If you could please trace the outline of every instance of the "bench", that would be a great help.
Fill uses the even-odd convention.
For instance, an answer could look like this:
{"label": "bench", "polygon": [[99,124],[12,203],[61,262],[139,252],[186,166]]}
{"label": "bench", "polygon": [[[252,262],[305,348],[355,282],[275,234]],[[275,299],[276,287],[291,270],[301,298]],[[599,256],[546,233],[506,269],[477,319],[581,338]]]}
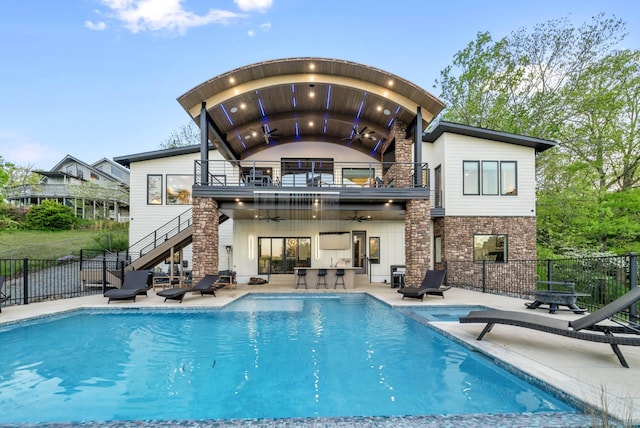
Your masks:
{"label": "bench", "polygon": [[576,305],[576,301],[577,297],[591,296],[588,293],[575,293],[575,283],[560,281],[537,281],[537,285],[545,285],[547,289],[539,289],[528,292],[534,295],[534,302],[526,304],[528,309],[536,309],[542,305],[549,305],[549,313],[556,314],[560,306],[566,306],[572,311],[577,314],[584,314],[585,310]]}

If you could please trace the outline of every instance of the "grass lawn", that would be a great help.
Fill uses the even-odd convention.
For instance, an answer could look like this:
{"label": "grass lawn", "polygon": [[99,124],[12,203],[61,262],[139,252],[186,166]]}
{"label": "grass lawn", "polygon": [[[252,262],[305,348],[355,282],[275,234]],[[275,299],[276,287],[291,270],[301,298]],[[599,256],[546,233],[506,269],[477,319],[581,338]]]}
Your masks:
{"label": "grass lawn", "polygon": [[128,233],[127,229],[115,230],[100,230],[80,229],[67,231],[0,231],[0,259],[17,258],[55,259],[68,255],[79,255],[81,249],[99,249],[104,247],[107,242],[126,239]]}

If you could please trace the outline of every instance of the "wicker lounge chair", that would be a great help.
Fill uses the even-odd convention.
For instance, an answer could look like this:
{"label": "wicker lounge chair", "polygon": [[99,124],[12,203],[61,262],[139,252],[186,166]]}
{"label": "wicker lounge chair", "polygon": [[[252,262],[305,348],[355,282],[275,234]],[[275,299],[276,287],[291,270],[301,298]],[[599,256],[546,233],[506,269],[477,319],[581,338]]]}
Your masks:
{"label": "wicker lounge chair", "polygon": [[[609,344],[623,366],[629,367],[620,350],[618,345],[640,346],[640,330],[637,325],[630,323],[622,323],[611,320],[603,325],[599,323],[609,319],[614,315],[635,304],[640,298],[640,287],[636,287],[630,291],[595,312],[572,321],[558,319],[547,316],[511,311],[494,310],[482,311],[472,311],[467,315],[460,318],[460,323],[487,323],[477,339],[481,341],[485,334],[490,332],[495,324],[502,324],[528,328],[558,335],[589,341]],[[614,336],[613,334],[626,334],[628,336]]]}
{"label": "wicker lounge chair", "polygon": [[403,299],[406,297],[423,300],[425,295],[438,295],[444,298],[444,292],[452,288],[443,286],[445,275],[446,277],[446,270],[427,270],[426,274],[420,286],[421,287],[403,287],[396,291],[403,295]]}
{"label": "wicker lounge chair", "polygon": [[124,281],[121,287],[122,288],[110,290],[104,293],[104,297],[109,298],[108,303],[109,303],[113,300],[132,300],[135,302],[136,295],[143,295],[147,296],[147,291],[151,288],[153,276],[148,270],[133,270],[126,272]]}
{"label": "wicker lounge chair", "polygon": [[[11,296],[7,294],[5,294],[2,290],[5,280],[5,276],[0,276],[0,305],[5,302],[9,300]],[[1,311],[1,305],[0,307],[0,313]]]}
{"label": "wicker lounge chair", "polygon": [[188,288],[176,288],[164,290],[157,292],[156,295],[163,297],[165,297],[165,302],[168,300],[178,300],[181,304],[187,292],[200,292],[202,296],[206,294],[211,294],[216,297],[215,290],[223,287],[227,284],[222,284],[218,283],[219,275],[207,274],[195,286]]}

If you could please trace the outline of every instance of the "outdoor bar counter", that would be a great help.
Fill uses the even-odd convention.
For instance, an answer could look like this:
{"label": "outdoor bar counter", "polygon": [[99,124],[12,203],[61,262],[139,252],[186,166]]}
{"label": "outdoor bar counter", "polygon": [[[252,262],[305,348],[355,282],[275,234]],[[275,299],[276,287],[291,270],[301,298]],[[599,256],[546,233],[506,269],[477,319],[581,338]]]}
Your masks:
{"label": "outdoor bar counter", "polygon": [[[358,268],[350,267],[328,267],[324,268],[320,267],[295,267],[293,283],[295,288],[304,288],[304,282],[301,278],[298,284],[298,269],[306,269],[306,289],[324,288],[333,289],[336,287],[336,271],[340,269],[344,270],[344,274],[343,278],[344,282],[344,287],[341,280],[337,287],[338,288],[354,289],[355,283],[355,270]],[[318,271],[321,269],[327,269],[326,281],[326,285],[322,284],[317,287],[318,279]]]}

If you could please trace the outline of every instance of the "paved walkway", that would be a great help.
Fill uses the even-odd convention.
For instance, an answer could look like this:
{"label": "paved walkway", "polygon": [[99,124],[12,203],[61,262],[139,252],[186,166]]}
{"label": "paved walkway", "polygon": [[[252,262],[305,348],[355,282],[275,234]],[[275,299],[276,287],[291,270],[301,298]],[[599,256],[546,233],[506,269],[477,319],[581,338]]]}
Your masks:
{"label": "paved walkway", "polygon": [[[451,322],[439,322],[432,325],[448,335],[535,378],[583,402],[589,403],[596,408],[606,408],[606,412],[628,425],[640,425],[640,389],[638,385],[640,377],[640,347],[620,347],[631,368],[622,367],[609,345],[571,339],[521,328],[499,325],[481,341],[474,340],[484,326]],[[182,304],[174,301],[163,302],[163,298],[150,291],[149,297],[139,296],[135,303],[128,301],[117,301],[107,305],[107,300],[101,296],[91,296],[4,308],[0,316],[0,324],[84,307],[167,307],[179,305],[183,307],[217,307],[225,305],[249,292],[297,292],[301,293],[332,292],[336,290],[294,290],[293,277],[282,276],[268,284],[251,286],[240,283],[237,288],[220,290],[217,297],[194,295],[187,295]],[[453,288],[445,293],[445,298],[429,296],[423,302],[413,299],[403,299],[389,284],[369,283],[360,277],[354,290],[337,290],[341,292],[365,292],[393,306],[483,305],[499,309],[526,311],[525,300]],[[581,316],[568,311],[561,311],[553,316],[543,309],[537,309],[535,313],[556,318],[574,319]]]}

